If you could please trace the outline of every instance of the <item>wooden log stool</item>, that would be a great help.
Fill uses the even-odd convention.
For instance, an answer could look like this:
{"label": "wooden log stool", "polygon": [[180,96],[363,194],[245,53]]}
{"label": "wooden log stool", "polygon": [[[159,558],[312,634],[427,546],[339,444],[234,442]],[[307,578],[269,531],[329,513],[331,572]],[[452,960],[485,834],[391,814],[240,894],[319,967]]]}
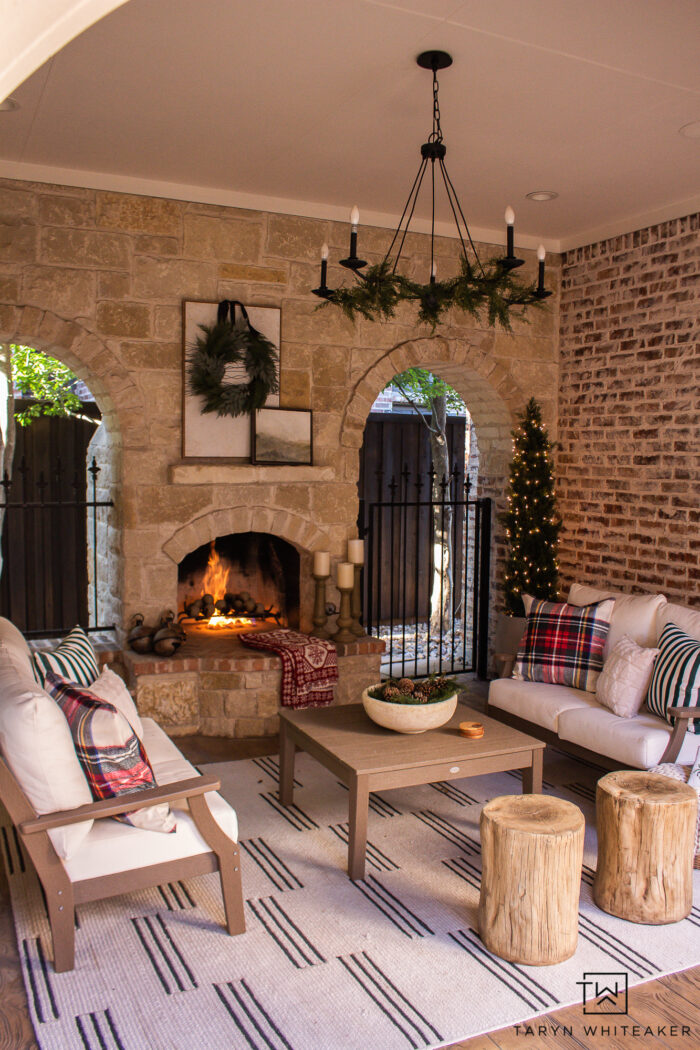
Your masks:
{"label": "wooden log stool", "polygon": [[598,782],[596,796],[598,842],[598,860],[592,895],[598,907],[618,917],[639,923],[662,924],[679,921],[689,915],[692,905],[692,875],[698,799],[692,787],[661,775],[644,771],[621,771],[608,774]]}
{"label": "wooden log stool", "polygon": [[531,965],[550,965],[568,959],[576,950],[578,935],[578,912],[585,823],[581,810],[569,801],[537,794],[496,797],[483,807],[480,823],[483,867],[478,915],[480,938],[491,952],[509,961]]}

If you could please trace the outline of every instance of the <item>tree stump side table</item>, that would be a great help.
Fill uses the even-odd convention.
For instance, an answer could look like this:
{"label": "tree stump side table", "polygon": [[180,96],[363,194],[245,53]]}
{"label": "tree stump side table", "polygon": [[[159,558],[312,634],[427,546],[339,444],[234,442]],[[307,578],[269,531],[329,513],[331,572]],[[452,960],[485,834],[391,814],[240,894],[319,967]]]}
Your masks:
{"label": "tree stump side table", "polygon": [[483,866],[478,918],[481,939],[489,951],[509,961],[531,965],[550,965],[568,959],[576,950],[578,934],[578,912],[585,823],[581,810],[570,802],[548,796],[534,794],[518,796],[501,796],[490,801],[483,809],[480,824]]}
{"label": "tree stump side table", "polygon": [[663,924],[677,922],[689,915],[692,905],[692,875],[698,800],[692,787],[660,775],[643,771],[621,771],[608,774],[598,782],[596,796],[598,843],[598,861],[592,897],[599,908],[616,916],[634,922],[648,924]]}

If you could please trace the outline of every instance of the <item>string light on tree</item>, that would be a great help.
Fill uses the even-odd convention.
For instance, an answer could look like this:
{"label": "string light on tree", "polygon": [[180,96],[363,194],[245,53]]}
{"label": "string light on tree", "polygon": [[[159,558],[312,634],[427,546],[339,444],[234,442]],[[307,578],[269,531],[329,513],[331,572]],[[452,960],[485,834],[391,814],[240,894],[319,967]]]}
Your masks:
{"label": "string light on tree", "polygon": [[554,490],[554,474],[550,454],[553,447],[542,422],[540,406],[533,397],[527,404],[518,426],[513,432],[513,457],[511,465],[507,509],[501,518],[508,542],[505,570],[505,610],[509,615],[522,616],[525,612],[520,594],[528,593],[540,599],[556,600],[558,579],[557,547],[561,521],[558,515]]}

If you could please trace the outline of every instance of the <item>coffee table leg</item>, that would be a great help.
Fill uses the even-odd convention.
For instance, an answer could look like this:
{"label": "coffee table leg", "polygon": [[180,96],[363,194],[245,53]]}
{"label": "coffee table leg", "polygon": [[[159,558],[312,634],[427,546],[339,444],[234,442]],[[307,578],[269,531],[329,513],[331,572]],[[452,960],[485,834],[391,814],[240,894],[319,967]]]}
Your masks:
{"label": "coffee table leg", "polygon": [[365,861],[367,830],[369,791],[367,777],[355,777],[350,784],[349,801],[349,835],[348,858],[348,872],[351,879],[356,880],[363,879],[365,872]]}
{"label": "coffee table leg", "polygon": [[532,750],[532,764],[522,770],[522,789],[523,793],[533,793],[542,794],[543,749]]}
{"label": "coffee table leg", "polygon": [[280,734],[279,792],[279,801],[286,806],[293,804],[293,787],[296,746],[284,721],[281,719]]}

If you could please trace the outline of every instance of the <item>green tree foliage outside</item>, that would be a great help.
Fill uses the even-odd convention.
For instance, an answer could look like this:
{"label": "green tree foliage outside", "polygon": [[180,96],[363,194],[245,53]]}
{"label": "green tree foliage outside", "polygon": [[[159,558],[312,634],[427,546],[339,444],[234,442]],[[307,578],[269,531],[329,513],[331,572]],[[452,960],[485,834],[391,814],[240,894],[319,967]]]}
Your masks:
{"label": "green tree foliage outside", "polygon": [[15,391],[23,398],[31,399],[33,403],[14,412],[15,421],[24,428],[41,416],[73,417],[91,421],[96,424],[100,421],[84,415],[82,401],[74,391],[77,378],[69,368],[59,361],[31,347],[12,344],[11,348],[12,354],[12,374]]}
{"label": "green tree foliage outside", "polygon": [[553,451],[556,446],[549,440],[539,404],[533,397],[527,404],[517,427],[512,433],[514,443],[508,494],[508,510],[501,516],[508,544],[504,578],[505,610],[509,615],[524,616],[524,607],[521,596],[524,592],[542,600],[557,600],[558,572],[557,551],[558,537],[562,524],[558,514],[554,485]]}

